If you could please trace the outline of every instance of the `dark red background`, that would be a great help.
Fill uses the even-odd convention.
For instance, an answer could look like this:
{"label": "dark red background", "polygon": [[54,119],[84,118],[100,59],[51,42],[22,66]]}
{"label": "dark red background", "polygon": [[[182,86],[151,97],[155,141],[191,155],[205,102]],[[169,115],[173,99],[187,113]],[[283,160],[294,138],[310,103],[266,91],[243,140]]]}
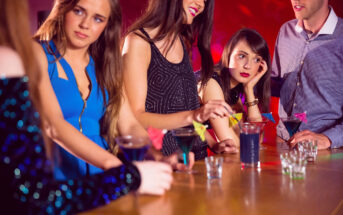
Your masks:
{"label": "dark red background", "polygon": [[[294,14],[292,9],[290,0],[215,0],[214,27],[212,45],[212,50],[215,63],[219,61],[223,47],[234,32],[243,27],[255,28],[266,40],[269,46],[271,54],[273,54],[274,43],[279,29],[284,22],[294,18]],[[143,13],[148,1],[146,0],[121,0],[122,10],[123,8],[124,30]],[[35,31],[37,24],[36,12],[40,10],[50,10],[53,0],[29,0],[30,5],[32,25],[31,27],[33,32]],[[330,0],[330,3],[338,16],[343,17],[343,0]],[[266,142],[274,142],[275,129],[267,129],[269,131],[266,136]],[[272,99],[271,111],[277,120],[277,100],[273,97]],[[193,54],[193,65],[195,70],[199,69],[200,64],[198,54]],[[276,125],[269,123],[268,127],[272,128]]]}

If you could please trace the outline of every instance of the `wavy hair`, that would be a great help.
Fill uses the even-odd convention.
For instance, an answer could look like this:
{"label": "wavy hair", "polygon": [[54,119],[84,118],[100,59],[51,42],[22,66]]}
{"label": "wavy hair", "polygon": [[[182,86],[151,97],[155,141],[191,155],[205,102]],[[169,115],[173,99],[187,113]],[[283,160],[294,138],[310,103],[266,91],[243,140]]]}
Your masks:
{"label": "wavy hair", "polygon": [[233,50],[239,41],[244,40],[248,43],[249,47],[257,54],[262,57],[264,61],[266,61],[268,68],[268,70],[257,83],[254,88],[254,92],[260,102],[259,106],[263,112],[269,112],[270,94],[271,96],[270,87],[271,59],[269,49],[267,43],[261,35],[256,31],[252,29],[247,28],[243,28],[236,32],[227,43],[224,48],[221,58],[220,62],[215,66],[215,71],[219,71],[221,80],[223,87],[224,96],[226,101],[229,101],[230,96],[230,81],[231,77],[230,72],[228,67],[230,63],[230,58]]}
{"label": "wavy hair", "polygon": [[[102,94],[106,108],[105,116],[101,124],[103,134],[109,144],[114,143],[113,139],[118,133],[117,126],[118,116],[121,104],[122,94],[122,61],[120,49],[120,43],[122,19],[121,8],[118,0],[108,0],[110,4],[111,10],[107,25],[102,33],[94,43],[90,45],[89,50],[90,55],[93,57],[95,64],[96,78],[102,93]],[[65,14],[74,8],[80,0],[55,0],[53,8],[50,14],[34,36],[35,39],[43,41],[48,41],[53,39],[57,46],[62,57],[65,53],[67,45],[66,34],[64,28],[65,18]],[[108,94],[108,103],[106,99],[106,91]]]}
{"label": "wavy hair", "polygon": [[213,25],[214,0],[209,0],[205,1],[205,7],[203,12],[194,18],[193,23],[190,25],[184,24],[186,17],[186,13],[183,8],[183,0],[150,0],[148,6],[144,15],[139,19],[129,28],[128,32],[135,32],[141,28],[155,28],[159,27],[159,30],[155,36],[150,40],[147,38],[142,38],[150,42],[156,42],[166,38],[168,39],[165,48],[165,53],[169,53],[168,52],[178,36],[181,35],[186,45],[189,53],[191,52],[192,46],[196,44],[198,48],[201,58],[201,82],[203,87],[211,77],[213,70],[213,61],[211,51],[211,41]]}

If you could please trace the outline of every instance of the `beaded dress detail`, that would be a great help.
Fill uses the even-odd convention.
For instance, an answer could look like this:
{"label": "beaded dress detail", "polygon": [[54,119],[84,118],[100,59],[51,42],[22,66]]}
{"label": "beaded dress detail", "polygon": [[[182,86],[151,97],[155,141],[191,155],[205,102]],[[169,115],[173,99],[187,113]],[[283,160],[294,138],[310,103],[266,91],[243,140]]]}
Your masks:
{"label": "beaded dress detail", "polygon": [[39,114],[34,110],[33,105],[29,98],[29,92],[27,86],[28,77],[20,78],[0,78],[0,145],[1,149],[0,160],[1,181],[0,186],[0,202],[5,206],[0,208],[4,211],[11,211],[11,214],[66,214],[75,213],[100,206],[118,198],[139,187],[140,183],[140,176],[137,168],[130,164],[111,169],[102,173],[71,180],[59,181],[54,180],[52,172],[52,166],[45,154],[45,149],[39,126]]}

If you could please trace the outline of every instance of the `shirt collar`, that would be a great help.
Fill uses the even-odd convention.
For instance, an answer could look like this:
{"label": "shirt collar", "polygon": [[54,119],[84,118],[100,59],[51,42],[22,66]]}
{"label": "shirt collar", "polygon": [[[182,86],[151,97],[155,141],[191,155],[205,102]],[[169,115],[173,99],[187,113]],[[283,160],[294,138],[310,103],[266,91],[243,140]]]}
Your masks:
{"label": "shirt collar", "polygon": [[[330,12],[328,17],[326,21],[318,33],[317,36],[323,34],[333,34],[337,24],[338,20],[338,18],[332,7],[330,5]],[[295,31],[299,33],[301,33],[303,30],[303,22],[299,20],[295,27]]]}

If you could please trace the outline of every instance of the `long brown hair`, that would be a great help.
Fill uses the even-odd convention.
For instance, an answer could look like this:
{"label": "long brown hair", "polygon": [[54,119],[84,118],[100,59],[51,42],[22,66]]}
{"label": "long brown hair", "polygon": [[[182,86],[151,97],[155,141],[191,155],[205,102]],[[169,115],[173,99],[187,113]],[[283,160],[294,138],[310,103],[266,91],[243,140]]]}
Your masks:
{"label": "long brown hair", "polygon": [[40,74],[38,71],[38,67],[35,60],[33,56],[33,50],[31,45],[32,43],[30,31],[30,26],[28,12],[28,6],[26,1],[16,0],[0,0],[0,45],[6,46],[16,51],[19,55],[22,61],[24,66],[25,72],[29,79],[29,87],[31,98],[39,110],[39,101],[38,84],[40,80]]}
{"label": "long brown hair", "polygon": [[270,87],[271,59],[269,49],[267,43],[261,35],[256,31],[252,29],[246,28],[242,28],[234,34],[225,46],[222,54],[220,62],[215,66],[215,70],[220,72],[220,78],[223,86],[224,96],[226,101],[229,101],[230,95],[230,81],[231,77],[230,72],[228,67],[230,63],[230,58],[233,50],[239,41],[244,40],[247,42],[250,47],[256,54],[260,55],[267,64],[268,70],[257,83],[254,88],[254,92],[260,102],[260,107],[263,112],[269,112],[270,94],[271,96]]}
{"label": "long brown hair", "polygon": [[[114,143],[113,139],[117,134],[117,122],[122,96],[122,61],[120,49],[120,42],[122,18],[121,10],[119,0],[108,0],[111,8],[111,13],[109,17],[108,22],[104,30],[97,40],[89,46],[89,54],[94,58],[97,83],[101,90],[106,108],[106,113],[102,125],[102,132],[109,144]],[[45,41],[54,40],[56,43],[62,57],[65,53],[67,45],[67,40],[64,28],[65,18],[65,14],[74,8],[80,0],[55,0],[54,6],[50,14],[35,35],[35,39]],[[106,91],[108,94],[108,103],[106,99]]]}
{"label": "long brown hair", "polygon": [[[191,25],[184,24],[186,17],[186,13],[183,8],[183,0],[150,0],[145,14],[130,27],[128,32],[135,32],[141,28],[155,28],[159,27],[159,31],[157,33],[151,40],[152,42],[156,42],[166,38],[168,39],[165,49],[167,53],[179,35],[181,35],[190,53],[192,46],[196,43],[201,56],[201,82],[203,87],[211,77],[213,70],[213,61],[211,53],[211,42],[213,23],[214,0],[207,0],[205,3],[205,7],[203,12],[197,16],[196,16]],[[146,37],[145,39],[149,41]]]}

